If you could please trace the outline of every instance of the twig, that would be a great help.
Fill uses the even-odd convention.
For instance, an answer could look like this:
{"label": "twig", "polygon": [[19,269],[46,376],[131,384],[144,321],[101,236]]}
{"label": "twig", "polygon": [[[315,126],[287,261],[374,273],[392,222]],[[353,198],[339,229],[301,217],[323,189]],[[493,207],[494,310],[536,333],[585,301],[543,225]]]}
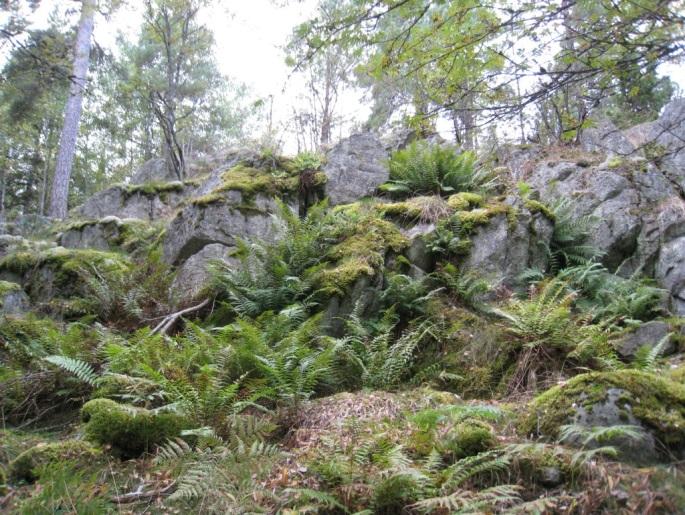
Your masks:
{"label": "twig", "polygon": [[202,302],[195,306],[187,308],[172,314],[168,315],[152,330],[152,334],[156,334],[159,333],[165,336],[169,331],[175,324],[180,317],[186,314],[194,312],[199,310],[206,306],[210,301],[209,297]]}
{"label": "twig", "polygon": [[110,500],[117,504],[125,504],[145,500],[153,499],[159,497],[166,496],[171,494],[177,483],[173,482],[164,488],[147,492],[138,491],[111,497]]}

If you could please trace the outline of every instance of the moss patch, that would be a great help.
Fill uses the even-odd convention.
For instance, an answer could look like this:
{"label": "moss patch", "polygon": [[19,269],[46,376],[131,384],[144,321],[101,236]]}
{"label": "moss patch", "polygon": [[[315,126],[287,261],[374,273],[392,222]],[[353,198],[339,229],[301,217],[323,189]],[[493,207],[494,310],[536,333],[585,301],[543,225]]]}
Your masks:
{"label": "moss patch", "polygon": [[447,200],[449,206],[456,211],[468,210],[473,207],[482,207],[485,201],[482,195],[469,192],[462,192],[450,196]]}
{"label": "moss patch", "polygon": [[13,282],[5,281],[0,281],[0,297],[3,297],[11,293],[15,293],[21,291],[22,289],[21,285]]}
{"label": "moss patch", "polygon": [[551,221],[556,221],[556,216],[551,208],[545,204],[535,200],[529,199],[524,202],[524,206],[532,213],[540,213],[542,214]]}
{"label": "moss patch", "polygon": [[167,193],[179,193],[183,191],[186,185],[186,183],[179,181],[164,182],[158,181],[152,181],[143,184],[125,185],[121,186],[123,192],[126,197],[128,197],[139,194],[149,197],[162,196]]}
{"label": "moss patch", "polygon": [[87,439],[103,445],[111,445],[115,451],[125,457],[134,457],[150,450],[155,445],[162,443],[171,438],[179,436],[181,430],[190,428],[190,424],[185,418],[173,413],[157,413],[141,408],[136,408],[119,404],[109,399],[94,399],[85,404],[82,409],[82,419],[86,424],[85,431]]}
{"label": "moss patch", "polygon": [[299,174],[297,174],[283,170],[261,170],[244,166],[245,165],[239,165],[223,173],[221,177],[223,183],[212,193],[217,193],[234,190],[242,193],[245,200],[251,199],[256,195],[260,193],[268,195],[276,195],[296,192],[299,188]]}
{"label": "moss patch", "polygon": [[32,482],[39,478],[41,468],[47,465],[72,461],[88,464],[101,453],[83,440],[66,440],[66,441],[44,444],[39,444],[23,452],[10,463],[9,470],[11,479],[15,481],[25,481]]}
{"label": "moss patch", "polygon": [[685,386],[653,374],[635,370],[622,370],[612,372],[583,374],[573,378],[563,385],[552,388],[534,400],[531,411],[520,427],[526,434],[537,433],[555,438],[559,432],[559,427],[570,422],[575,414],[577,405],[589,408],[606,400],[608,389],[615,388],[625,391],[618,402],[622,405],[629,405],[633,416],[654,434],[666,447],[679,449],[685,447]]}
{"label": "moss patch", "polygon": [[358,279],[364,275],[371,276],[383,268],[387,251],[392,250],[399,253],[408,246],[408,241],[393,223],[376,218],[373,214],[369,216],[363,216],[356,224],[354,232],[342,235],[339,243],[331,248],[328,255],[329,260],[335,262],[332,267],[318,271],[317,281],[323,290],[333,294],[341,294]]}

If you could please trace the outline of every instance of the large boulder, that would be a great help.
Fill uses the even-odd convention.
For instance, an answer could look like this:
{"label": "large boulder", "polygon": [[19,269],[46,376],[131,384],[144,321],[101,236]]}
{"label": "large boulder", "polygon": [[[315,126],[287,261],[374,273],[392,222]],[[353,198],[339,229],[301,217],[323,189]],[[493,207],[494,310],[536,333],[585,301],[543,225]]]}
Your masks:
{"label": "large boulder", "polygon": [[515,218],[506,213],[498,214],[490,219],[488,223],[477,226],[469,238],[471,243],[469,252],[460,266],[463,271],[474,273],[487,279],[495,285],[514,286],[521,273],[528,268],[545,269],[547,262],[546,248],[550,242],[553,230],[553,223],[541,212],[532,212],[518,205],[514,210]]}
{"label": "large boulder", "polygon": [[[171,222],[167,230],[163,245],[165,261],[178,266],[209,244],[220,244],[227,247],[234,247],[239,239],[257,239],[265,241],[275,241],[281,232],[275,216],[280,210],[273,197],[257,194],[250,204],[246,204],[240,191],[232,190],[219,197],[212,197],[206,201],[202,199],[192,202],[179,212]],[[289,206],[296,213],[297,206],[293,204]]]}
{"label": "large boulder", "polygon": [[372,133],[367,132],[353,135],[337,144],[327,155],[327,162],[323,169],[327,179],[325,190],[331,205],[345,204],[356,201],[363,197],[372,195],[380,185],[388,180],[389,174],[386,162],[389,155],[380,139]]}
{"label": "large boulder", "polygon": [[[672,293],[672,309],[679,314],[685,313],[685,238],[685,201],[672,174],[645,158],[612,156],[599,165],[587,166],[575,161],[538,160],[525,180],[539,193],[542,203],[551,204],[563,199],[570,199],[574,216],[578,218],[587,216],[594,219],[596,226],[590,235],[588,243],[603,252],[603,262],[609,268],[626,275],[639,271],[655,278]],[[678,173],[685,178],[685,169],[680,169]]]}
{"label": "large boulder", "polygon": [[184,182],[175,181],[162,183],[148,183],[136,185],[115,185],[96,194],[75,210],[75,214],[82,218],[97,220],[110,216],[115,216],[121,218],[133,218],[150,221],[167,218],[173,214],[180,203],[194,193],[196,186],[193,182],[188,181]]}
{"label": "large boulder", "polygon": [[641,461],[651,461],[668,454],[682,456],[685,449],[685,386],[652,374],[635,370],[622,370],[613,372],[583,374],[545,392],[533,402],[532,409],[522,425],[522,431],[557,439],[561,433],[561,426],[572,424],[586,428],[631,425],[640,428],[644,433],[643,438],[637,440],[620,436],[607,442],[596,442],[596,445],[613,445],[620,449],[625,458]]}
{"label": "large boulder", "polygon": [[155,240],[161,229],[152,225],[146,221],[137,219],[123,219],[113,216],[109,216],[99,220],[77,221],[67,225],[57,238],[59,245],[66,248],[107,250],[122,249],[128,252],[133,252]]}

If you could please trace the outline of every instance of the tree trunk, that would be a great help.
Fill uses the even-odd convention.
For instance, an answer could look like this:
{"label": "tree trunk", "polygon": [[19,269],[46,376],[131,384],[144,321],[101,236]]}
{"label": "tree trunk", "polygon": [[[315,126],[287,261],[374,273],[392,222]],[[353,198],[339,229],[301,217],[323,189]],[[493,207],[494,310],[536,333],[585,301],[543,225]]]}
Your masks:
{"label": "tree trunk", "polygon": [[63,219],[67,216],[69,185],[74,158],[82,108],[84,91],[86,87],[92,36],[94,28],[94,20],[97,0],[83,0],[74,54],[73,71],[69,94],[65,109],[64,119],[52,188],[50,208],[49,214],[53,217]]}

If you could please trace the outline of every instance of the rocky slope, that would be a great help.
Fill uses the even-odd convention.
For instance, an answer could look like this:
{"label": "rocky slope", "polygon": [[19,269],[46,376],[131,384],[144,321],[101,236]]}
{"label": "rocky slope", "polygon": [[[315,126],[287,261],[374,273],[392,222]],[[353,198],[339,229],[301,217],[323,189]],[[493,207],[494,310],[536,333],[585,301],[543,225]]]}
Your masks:
{"label": "rocky slope", "polygon": [[[320,162],[314,155],[288,159],[261,152],[231,151],[196,166],[186,182],[170,181],[157,159],[147,164],[129,184],[110,187],[74,210],[70,220],[39,241],[9,234],[0,236],[0,404],[5,424],[0,462],[9,476],[0,507],[13,510],[59,509],[58,479],[69,485],[76,502],[99,513],[132,503],[133,511],[173,509],[214,512],[312,510],[328,514],[370,509],[379,513],[526,510],[534,512],[674,512],[685,508],[679,466],[685,454],[685,377],[682,358],[685,334],[685,149],[684,102],[674,102],[654,122],[620,132],[605,121],[587,133],[582,148],[510,147],[478,165],[488,179],[459,191],[443,185],[436,191],[398,194],[397,178],[387,170],[391,147],[372,134],[358,134],[340,143]],[[435,142],[420,151],[429,156],[441,143]]]}

